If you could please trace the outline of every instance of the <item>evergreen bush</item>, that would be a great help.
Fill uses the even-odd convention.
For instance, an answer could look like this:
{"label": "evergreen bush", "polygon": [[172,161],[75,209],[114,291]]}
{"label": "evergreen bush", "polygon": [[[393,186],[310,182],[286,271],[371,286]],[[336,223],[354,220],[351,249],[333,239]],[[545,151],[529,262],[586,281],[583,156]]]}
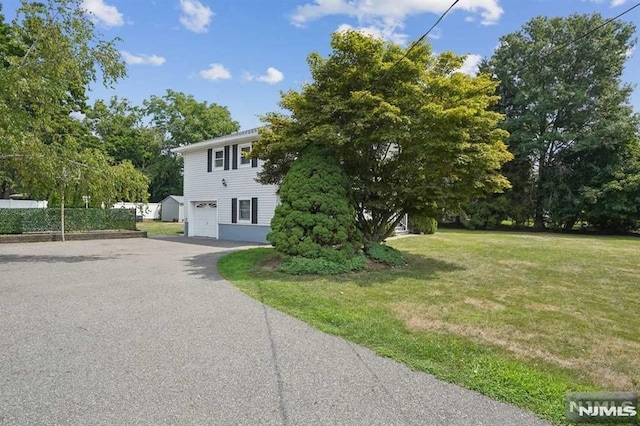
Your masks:
{"label": "evergreen bush", "polygon": [[360,244],[360,238],[355,226],[355,210],[350,206],[348,198],[348,179],[336,160],[331,157],[320,147],[312,145],[302,150],[281,184],[278,193],[281,203],[277,206],[271,222],[271,231],[266,237],[277,251],[289,256],[324,260],[338,263],[342,263],[354,255]]}
{"label": "evergreen bush", "polygon": [[409,229],[411,232],[425,234],[433,234],[437,231],[438,223],[437,219],[431,217],[425,216],[413,216],[409,215]]}

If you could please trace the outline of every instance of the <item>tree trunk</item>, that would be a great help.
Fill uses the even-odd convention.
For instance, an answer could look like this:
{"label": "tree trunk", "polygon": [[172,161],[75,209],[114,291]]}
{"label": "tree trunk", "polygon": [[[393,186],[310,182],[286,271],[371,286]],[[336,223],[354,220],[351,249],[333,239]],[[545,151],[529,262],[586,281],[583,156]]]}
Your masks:
{"label": "tree trunk", "polygon": [[546,228],[545,224],[544,215],[542,211],[536,211],[536,213],[534,219],[534,229],[539,230],[545,230]]}
{"label": "tree trunk", "polygon": [[545,167],[543,163],[543,159],[541,159],[539,167],[538,175],[538,179],[536,183],[535,189],[534,208],[534,229],[539,230],[546,230],[544,213],[545,209],[545,204],[544,202],[545,198],[544,187],[546,175],[546,171]]}
{"label": "tree trunk", "polygon": [[3,179],[0,185],[0,199],[9,199],[12,191],[11,190],[11,186],[8,181],[4,180]]}
{"label": "tree trunk", "polygon": [[571,232],[577,220],[575,218],[569,220],[564,224],[563,229],[566,232]]}

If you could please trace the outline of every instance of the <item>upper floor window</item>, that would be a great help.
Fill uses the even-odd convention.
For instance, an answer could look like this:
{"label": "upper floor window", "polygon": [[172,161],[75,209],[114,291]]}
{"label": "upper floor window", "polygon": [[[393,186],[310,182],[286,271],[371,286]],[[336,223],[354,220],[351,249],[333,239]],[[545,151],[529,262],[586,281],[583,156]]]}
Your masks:
{"label": "upper floor window", "polygon": [[220,149],[221,150],[216,150],[214,153],[214,167],[219,168],[220,166],[220,168],[224,166],[224,150]]}
{"label": "upper floor window", "polygon": [[247,157],[251,151],[251,146],[252,145],[248,144],[247,145],[243,145],[239,146],[240,156],[240,165],[243,166],[250,165],[251,163],[251,159]]}

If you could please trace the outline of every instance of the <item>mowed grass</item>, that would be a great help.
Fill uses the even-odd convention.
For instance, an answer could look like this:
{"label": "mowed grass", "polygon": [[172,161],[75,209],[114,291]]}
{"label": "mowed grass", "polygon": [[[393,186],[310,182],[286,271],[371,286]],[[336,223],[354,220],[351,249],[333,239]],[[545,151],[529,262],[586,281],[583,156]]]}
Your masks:
{"label": "mowed grass", "polygon": [[222,258],[218,265],[220,273],[248,294],[272,306],[297,317],[325,331],[339,335],[421,370],[531,411],[543,418],[559,424],[564,422],[564,394],[568,391],[593,390],[640,390],[640,239],[631,237],[568,236],[551,234],[455,231],[447,230],[428,236],[415,236],[394,240],[388,244],[406,253],[409,267],[350,274],[336,278],[292,277],[273,271],[279,257],[273,250],[263,248],[234,253]]}
{"label": "mowed grass", "polygon": [[148,235],[176,235],[184,232],[184,224],[182,223],[169,222],[153,221],[143,221],[136,224],[137,229],[141,231],[146,231]]}

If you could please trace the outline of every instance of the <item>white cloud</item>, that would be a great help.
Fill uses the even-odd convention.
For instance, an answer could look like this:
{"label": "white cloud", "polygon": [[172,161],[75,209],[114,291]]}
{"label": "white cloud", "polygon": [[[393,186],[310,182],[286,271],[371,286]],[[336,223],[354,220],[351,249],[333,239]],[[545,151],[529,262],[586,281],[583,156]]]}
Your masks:
{"label": "white cloud", "polygon": [[198,33],[205,33],[208,31],[208,27],[214,15],[213,11],[207,6],[206,6],[197,0],[180,0],[180,6],[181,12],[179,20],[189,30]]}
{"label": "white cloud", "polygon": [[111,27],[122,26],[124,23],[123,15],[118,10],[115,6],[109,5],[104,2],[104,0],[83,0],[81,6],[83,9],[93,16],[95,20],[107,27]]}
{"label": "white cloud", "polygon": [[241,79],[246,82],[255,80],[255,75],[252,74],[246,71],[243,71]]}
{"label": "white cloud", "polygon": [[625,52],[625,58],[627,59],[631,58],[634,54],[636,49],[636,46],[634,46],[630,48]]}
{"label": "white cloud", "polygon": [[275,84],[280,82],[284,79],[284,74],[280,71],[273,67],[269,67],[266,74],[261,76],[256,77],[256,80],[259,81],[264,82],[268,84]]}
{"label": "white cloud", "polygon": [[246,81],[258,81],[263,82],[269,84],[275,84],[281,82],[284,78],[284,74],[277,69],[273,67],[269,67],[265,75],[256,76],[252,74],[245,71],[243,74],[242,79]]}
{"label": "white cloud", "polygon": [[126,51],[121,51],[120,54],[127,64],[134,65],[145,65],[160,66],[167,62],[165,58],[154,54],[152,55],[143,55],[145,54],[135,55],[130,53]]}
{"label": "white cloud", "polygon": [[[303,26],[308,23],[332,15],[343,15],[358,19],[358,29],[379,33],[389,40],[407,37],[403,34],[398,34],[398,30],[403,30],[406,18],[410,16],[428,13],[440,15],[449,7],[450,3],[442,0],[312,0],[311,2],[298,6],[291,17],[292,25]],[[499,4],[499,0],[461,0],[454,9],[481,16],[481,24],[488,25],[496,24],[504,12]]]}
{"label": "white cloud", "polygon": [[478,71],[478,67],[482,59],[481,55],[473,54],[467,55],[465,60],[459,71],[471,75],[475,75]]}
{"label": "white cloud", "polygon": [[[611,0],[611,4],[610,2],[611,7],[615,7],[620,6],[626,3],[629,0]],[[603,3],[604,0],[590,0],[590,2],[599,4]]]}
{"label": "white cloud", "polygon": [[231,75],[230,71],[221,64],[211,64],[209,69],[203,70],[198,73],[202,78],[213,81],[226,79],[230,79]]}

